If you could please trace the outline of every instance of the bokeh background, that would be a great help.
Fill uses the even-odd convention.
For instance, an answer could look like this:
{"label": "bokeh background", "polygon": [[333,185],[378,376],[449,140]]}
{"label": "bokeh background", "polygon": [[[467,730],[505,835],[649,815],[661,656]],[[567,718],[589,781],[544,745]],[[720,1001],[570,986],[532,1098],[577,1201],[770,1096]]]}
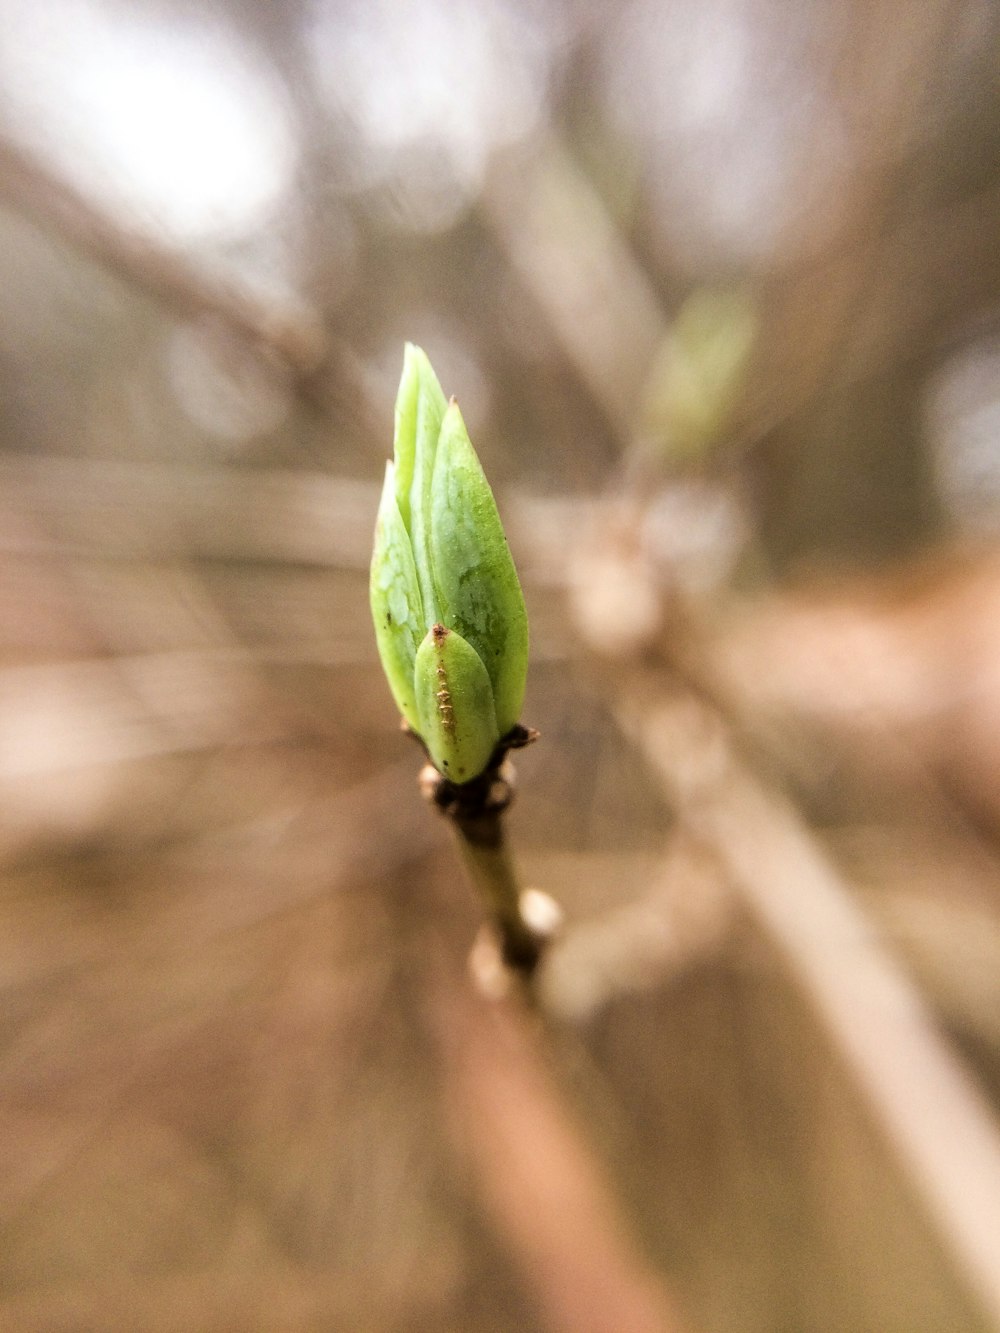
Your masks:
{"label": "bokeh background", "polygon": [[[211,0],[1,0],[0,57],[0,1323],[13,1330],[258,1330],[883,1333],[1000,1328],[1000,9],[988,0],[541,0]],[[511,832],[526,879],[561,899],[568,923],[541,980],[542,1020],[487,1003],[465,968],[481,912],[415,786],[417,752],[399,735],[369,629],[366,565],[405,339],[421,342],[462,409],[505,516],[532,618],[533,656],[525,718],[544,738],[523,756]]]}

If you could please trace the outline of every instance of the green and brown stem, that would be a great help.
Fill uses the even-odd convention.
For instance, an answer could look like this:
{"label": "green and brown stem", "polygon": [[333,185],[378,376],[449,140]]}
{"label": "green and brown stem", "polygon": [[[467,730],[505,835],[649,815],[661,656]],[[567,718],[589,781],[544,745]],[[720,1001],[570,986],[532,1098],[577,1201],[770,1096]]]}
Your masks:
{"label": "green and brown stem", "polygon": [[506,966],[527,979],[533,974],[552,935],[526,921],[522,908],[522,891],[505,834],[503,816],[514,796],[514,767],[507,756],[510,749],[523,747],[537,738],[537,733],[520,726],[504,737],[486,770],[472,782],[460,785],[453,784],[428,763],[419,775],[422,794],[446,817],[454,835],[463,864],[483,900],[499,938],[501,955]]}

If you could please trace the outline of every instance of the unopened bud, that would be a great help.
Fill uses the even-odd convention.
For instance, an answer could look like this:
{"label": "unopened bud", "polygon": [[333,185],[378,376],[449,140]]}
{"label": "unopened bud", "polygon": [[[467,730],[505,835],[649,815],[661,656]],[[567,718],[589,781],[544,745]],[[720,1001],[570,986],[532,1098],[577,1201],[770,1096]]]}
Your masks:
{"label": "unopened bud", "polygon": [[456,785],[470,781],[483,773],[499,741],[518,724],[527,673],[528,631],[524,600],[493,497],[455,401],[447,402],[425,353],[408,343],[395,412],[394,460],[387,465],[371,563],[370,597],[379,654],[393,696],[408,725],[421,737],[436,768]]}

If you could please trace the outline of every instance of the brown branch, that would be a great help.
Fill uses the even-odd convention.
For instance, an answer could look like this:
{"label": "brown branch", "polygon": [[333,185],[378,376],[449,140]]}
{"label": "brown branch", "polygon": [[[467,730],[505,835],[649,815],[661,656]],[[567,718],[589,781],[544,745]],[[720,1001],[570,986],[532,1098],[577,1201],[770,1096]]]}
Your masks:
{"label": "brown branch", "polygon": [[588,1133],[571,1106],[560,1070],[563,1059],[559,1036],[542,1025],[515,996],[501,1004],[455,1003],[455,977],[434,968],[427,970],[430,1015],[441,1045],[450,1133],[469,1163],[472,1180],[495,1230],[504,1241],[539,1306],[539,1327],[553,1333],[683,1333],[690,1331],[668,1279],[654,1269],[640,1247]]}
{"label": "brown branch", "polygon": [[738,743],[721,715],[710,704],[683,691],[670,695],[663,689],[664,678],[629,671],[617,674],[618,717],[645,754],[686,830],[714,850],[757,928],[776,950],[790,984],[809,1007],[889,1153],[915,1189],[955,1271],[988,1319],[1000,1321],[1000,1124],[965,1068],[939,1033],[917,990],[886,951],[852,893],[784,795],[759,778],[740,756]]}
{"label": "brown branch", "polygon": [[285,364],[296,376],[312,377],[331,353],[318,314],[304,303],[263,301],[245,287],[207,271],[188,256],[143,232],[131,229],[58,176],[29,152],[0,136],[0,200],[183,318],[209,313],[241,341]]}

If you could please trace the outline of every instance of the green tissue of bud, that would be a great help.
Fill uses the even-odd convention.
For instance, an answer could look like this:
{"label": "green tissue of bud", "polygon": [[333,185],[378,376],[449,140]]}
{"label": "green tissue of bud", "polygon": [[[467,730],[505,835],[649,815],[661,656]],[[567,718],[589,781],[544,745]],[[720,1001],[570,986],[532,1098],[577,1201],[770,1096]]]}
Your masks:
{"label": "green tissue of bud", "polygon": [[370,598],[379,654],[392,694],[407,723],[422,739],[436,768],[455,785],[469,782],[483,773],[498,743],[519,721],[527,673],[528,631],[523,596],[490,487],[471,444],[456,401],[447,402],[425,353],[408,343],[395,411],[394,461],[388,463],[376,527],[370,579]]}

